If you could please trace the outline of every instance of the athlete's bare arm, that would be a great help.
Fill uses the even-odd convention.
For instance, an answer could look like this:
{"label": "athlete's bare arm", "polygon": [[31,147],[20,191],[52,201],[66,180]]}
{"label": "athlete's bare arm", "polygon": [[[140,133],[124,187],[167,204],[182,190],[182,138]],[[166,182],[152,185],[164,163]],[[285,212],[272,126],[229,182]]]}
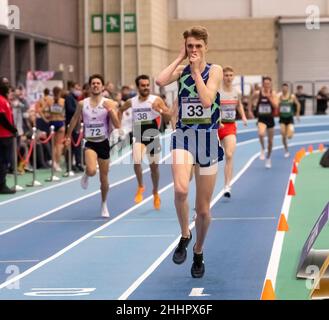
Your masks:
{"label": "athlete's bare arm", "polygon": [[259,98],[259,94],[258,92],[254,92],[251,96],[248,102],[248,108],[249,118],[254,119],[253,108],[253,103],[257,98],[257,102]]}
{"label": "athlete's bare arm", "polygon": [[300,121],[300,117],[301,105],[299,101],[295,95],[293,93],[292,95],[292,99],[294,103],[295,103],[297,108],[296,113],[296,117],[298,122]]}
{"label": "athlete's bare arm", "polygon": [[269,100],[274,108],[277,108],[275,109],[279,108],[279,101],[277,93],[274,91],[272,91],[272,93],[268,95],[265,95]]}
{"label": "athlete's bare arm", "polygon": [[120,121],[121,122],[123,114],[125,111],[132,107],[131,99],[127,99],[129,100],[125,101],[123,105],[119,108],[119,112],[118,114]]}
{"label": "athlete's bare arm", "polygon": [[177,58],[167,67],[162,71],[160,73],[156,79],[156,83],[157,85],[162,87],[170,84],[173,82],[178,80],[181,74],[185,67],[185,66],[180,64],[187,58],[185,43],[184,41],[184,45],[181,48],[180,52]]}
{"label": "athlete's bare arm", "polygon": [[172,107],[172,111],[173,115],[170,122],[171,122],[172,129],[175,130],[176,128],[176,126],[178,118],[178,99],[176,98],[174,102]]}
{"label": "athlete's bare arm", "polygon": [[247,120],[244,109],[242,102],[242,98],[240,93],[238,96],[238,105],[237,109],[240,115],[243,122],[244,126],[247,126]]}
{"label": "athlete's bare arm", "polygon": [[74,129],[77,125],[82,113],[83,105],[83,101],[80,101],[78,104],[77,108],[70,122],[66,135],[66,144],[67,146],[70,142],[70,138]]}
{"label": "athlete's bare arm", "polygon": [[163,100],[159,97],[157,97],[152,106],[154,110],[161,114],[161,115],[163,118],[164,122],[166,122],[166,123],[170,121],[173,114],[171,109],[168,108]]}
{"label": "athlete's bare arm", "polygon": [[109,99],[104,102],[104,107],[108,110],[109,114],[110,117],[115,128],[117,129],[121,127],[121,122],[118,115],[118,103],[113,100]]}

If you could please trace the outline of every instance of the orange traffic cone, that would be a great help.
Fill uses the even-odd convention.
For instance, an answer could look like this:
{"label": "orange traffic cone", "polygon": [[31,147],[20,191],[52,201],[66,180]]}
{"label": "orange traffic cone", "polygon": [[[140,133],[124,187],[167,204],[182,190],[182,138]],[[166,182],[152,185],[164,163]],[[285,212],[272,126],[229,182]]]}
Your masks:
{"label": "orange traffic cone", "polygon": [[262,293],[261,300],[274,300],[276,299],[274,290],[272,284],[271,280],[266,280],[264,288]]}
{"label": "orange traffic cone", "polygon": [[288,195],[291,196],[295,196],[296,194],[293,182],[291,179],[289,183]]}
{"label": "orange traffic cone", "polygon": [[279,223],[278,226],[278,231],[282,231],[285,232],[289,231],[289,227],[286,219],[284,214],[282,213],[280,217]]}
{"label": "orange traffic cone", "polygon": [[320,152],[323,152],[324,150],[324,144],[320,144],[318,149],[319,149]]}
{"label": "orange traffic cone", "polygon": [[295,161],[293,162],[293,166],[292,173],[294,174],[298,174],[298,169]]}
{"label": "orange traffic cone", "polygon": [[308,152],[311,153],[313,153],[313,145],[310,145],[308,148]]}
{"label": "orange traffic cone", "polygon": [[302,152],[298,151],[295,156],[294,162],[295,161],[296,163],[300,163],[301,159],[301,153]]}

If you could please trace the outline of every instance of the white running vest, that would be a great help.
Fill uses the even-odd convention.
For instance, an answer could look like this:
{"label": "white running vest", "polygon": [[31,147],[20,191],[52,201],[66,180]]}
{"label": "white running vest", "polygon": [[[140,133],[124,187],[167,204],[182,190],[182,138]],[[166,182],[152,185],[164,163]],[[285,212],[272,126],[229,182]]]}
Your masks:
{"label": "white running vest", "polygon": [[232,92],[227,92],[222,89],[221,91],[220,89],[220,95],[221,115],[221,119],[223,123],[228,123],[228,122],[232,123],[235,122],[236,118],[236,110],[238,106],[239,98],[239,93],[237,89],[233,88]]}
{"label": "white running vest", "polygon": [[90,103],[90,98],[88,98],[83,101],[83,112],[84,132],[85,140],[93,142],[101,142],[109,138],[109,120],[110,122],[109,115],[107,109],[102,105],[107,99],[103,98],[97,107],[92,107]]}
{"label": "white running vest", "polygon": [[160,114],[153,109],[152,106],[155,101],[158,97],[154,95],[149,95],[149,97],[144,101],[140,101],[138,96],[135,96],[135,97],[131,99],[132,106],[133,120],[134,124],[146,125],[147,124],[152,124],[154,120],[160,116]]}

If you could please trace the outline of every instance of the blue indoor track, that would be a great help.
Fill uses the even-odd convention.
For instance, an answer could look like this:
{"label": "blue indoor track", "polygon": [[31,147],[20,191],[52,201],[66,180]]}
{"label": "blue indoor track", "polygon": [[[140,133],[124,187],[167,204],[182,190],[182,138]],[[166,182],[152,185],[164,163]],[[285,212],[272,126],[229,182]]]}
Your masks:
{"label": "blue indoor track", "polygon": [[[135,300],[244,299],[259,299],[261,294],[287,184],[291,170],[293,156],[300,148],[329,142],[329,116],[324,116],[302,117],[301,123],[297,123],[294,138],[289,142],[291,157],[285,160],[278,124],[276,130],[271,170],[265,169],[263,161],[259,160],[259,142],[257,136],[255,121],[250,121],[248,127],[238,124],[238,145],[235,155],[234,170],[235,180],[230,201],[221,197],[223,186],[223,161],[220,166],[214,197],[212,212],[213,219],[204,248],[206,273],[203,279],[193,279],[190,274],[193,242],[188,249],[188,259],[183,265],[177,266],[172,261],[172,254],[180,236],[180,231],[173,200],[173,185],[170,165],[166,163],[160,165],[160,184],[162,205],[160,211],[154,211],[150,172],[144,174],[146,189],[144,200],[140,205],[134,205],[134,197],[137,185],[131,162],[131,154],[126,154],[125,163],[115,163],[110,168],[110,190],[108,201],[111,218],[107,220],[100,217],[100,198],[98,177],[91,179],[88,191],[81,190],[79,179],[58,183],[52,188],[45,188],[24,196],[17,194],[13,200],[0,202],[0,300],[78,299],[99,300],[131,299]],[[193,218],[194,212],[195,184],[194,179],[190,186],[191,227],[194,228]],[[162,158],[168,161],[170,134],[162,138],[163,148]],[[144,169],[149,168],[145,162]]]}

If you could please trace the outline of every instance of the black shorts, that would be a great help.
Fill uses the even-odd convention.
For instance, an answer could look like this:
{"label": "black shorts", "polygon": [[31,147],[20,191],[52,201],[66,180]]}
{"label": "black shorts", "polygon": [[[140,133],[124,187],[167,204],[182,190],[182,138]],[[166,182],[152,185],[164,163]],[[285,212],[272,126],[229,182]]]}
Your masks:
{"label": "black shorts", "polygon": [[107,139],[101,142],[93,142],[87,141],[85,144],[85,149],[89,149],[95,151],[99,159],[105,160],[109,160],[110,158],[110,147],[109,140]]}
{"label": "black shorts", "polygon": [[272,117],[259,117],[258,119],[258,123],[262,123],[266,125],[268,130],[269,129],[274,128],[275,126],[274,118]]}
{"label": "black shorts", "polygon": [[294,124],[294,119],[293,117],[283,118],[280,117],[279,122],[281,124],[287,125],[292,124]]}
{"label": "black shorts", "polygon": [[133,140],[134,143],[140,143],[146,146],[146,153],[149,155],[153,156],[160,153],[161,151],[161,147],[159,135],[155,137],[141,137],[143,138],[138,137],[134,137]]}

